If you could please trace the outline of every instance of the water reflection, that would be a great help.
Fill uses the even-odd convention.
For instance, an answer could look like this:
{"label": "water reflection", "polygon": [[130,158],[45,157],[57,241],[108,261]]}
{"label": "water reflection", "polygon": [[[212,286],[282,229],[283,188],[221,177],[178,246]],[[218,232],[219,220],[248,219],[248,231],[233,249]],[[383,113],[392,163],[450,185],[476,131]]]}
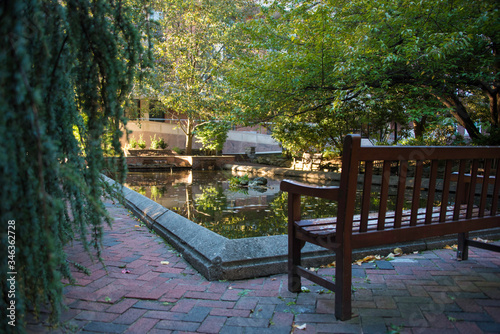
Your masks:
{"label": "water reflection", "polygon": [[[219,234],[232,239],[240,238],[287,234],[287,194],[279,191],[280,179],[267,177],[268,183],[265,188],[255,189],[232,188],[229,181],[232,176],[231,171],[190,171],[162,172],[130,172],[127,177],[126,186],[148,197],[165,207]],[[337,216],[337,203],[310,197],[302,197],[302,218],[319,218]],[[380,204],[380,186],[372,185],[370,191],[370,212],[377,212]],[[394,210],[396,205],[396,196],[395,189],[390,188],[387,204],[387,211]],[[403,209],[409,209],[413,202],[411,189],[407,189]],[[426,207],[426,192],[422,191],[421,196],[418,200],[419,207]],[[362,185],[359,183],[356,207],[359,214]],[[440,194],[436,193],[434,205],[440,205]],[[325,185],[335,185],[331,182]]]}
{"label": "water reflection", "polygon": [[[217,233],[229,238],[239,238],[287,234],[287,221],[286,212],[287,195],[279,192],[279,184],[282,179],[268,178],[267,187],[255,189],[251,188],[245,189],[230,187],[229,180],[232,175],[230,171],[190,171],[160,172],[130,172],[127,177],[126,186],[148,197],[165,207]],[[336,215],[336,203],[312,198],[304,200],[303,209],[305,216],[314,217],[325,217]]]}

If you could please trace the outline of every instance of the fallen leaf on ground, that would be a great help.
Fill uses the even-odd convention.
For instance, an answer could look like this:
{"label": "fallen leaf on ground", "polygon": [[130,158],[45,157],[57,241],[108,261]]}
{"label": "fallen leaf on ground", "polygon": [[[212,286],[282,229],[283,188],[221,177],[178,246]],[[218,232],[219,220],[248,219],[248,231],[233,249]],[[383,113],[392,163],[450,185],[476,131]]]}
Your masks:
{"label": "fallen leaf on ground", "polygon": [[356,261],[357,266],[363,264],[361,263],[372,262],[376,260],[380,260],[383,259],[382,256],[378,255],[369,255],[362,259]]}
{"label": "fallen leaf on ground", "polygon": [[306,328],[306,324],[298,325],[294,324],[293,327],[298,329],[301,330],[305,330]]}
{"label": "fallen leaf on ground", "polygon": [[477,237],[472,240],[485,243],[489,243],[492,241],[485,239],[483,239],[479,237]]}
{"label": "fallen leaf on ground", "polygon": [[336,263],[334,260],[332,263],[325,265],[319,266],[322,268],[329,268],[333,267],[333,269],[336,265]]}

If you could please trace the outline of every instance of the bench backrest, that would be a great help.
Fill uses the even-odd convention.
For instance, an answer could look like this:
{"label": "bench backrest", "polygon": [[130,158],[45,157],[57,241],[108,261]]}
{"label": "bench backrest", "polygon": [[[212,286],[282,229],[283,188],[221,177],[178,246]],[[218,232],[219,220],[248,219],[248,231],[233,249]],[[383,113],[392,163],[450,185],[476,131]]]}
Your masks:
{"label": "bench backrest", "polygon": [[[359,247],[377,244],[376,235],[383,231],[386,238],[389,230],[393,231],[392,236],[399,241],[418,239],[429,234],[440,235],[454,233],[463,229],[470,230],[500,226],[500,215],[498,199],[500,188],[500,147],[451,147],[429,146],[416,147],[384,146],[362,147],[360,135],[350,135],[345,138],[343,154],[341,182],[339,192],[339,208],[337,222],[337,232],[347,237],[353,233],[361,235],[353,247]],[[430,234],[429,226],[434,226]]]}

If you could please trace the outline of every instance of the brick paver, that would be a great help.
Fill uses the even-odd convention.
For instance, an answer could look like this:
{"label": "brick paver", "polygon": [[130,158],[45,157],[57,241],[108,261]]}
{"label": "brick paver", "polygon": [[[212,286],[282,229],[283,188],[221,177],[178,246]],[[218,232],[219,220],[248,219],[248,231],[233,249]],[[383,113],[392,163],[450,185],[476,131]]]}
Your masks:
{"label": "brick paver", "polygon": [[[353,311],[357,316],[345,323],[334,319],[334,295],[306,280],[302,281],[312,292],[298,294],[287,292],[287,275],[226,282],[210,282],[194,270],[177,252],[144,226],[122,206],[108,202],[106,207],[115,219],[112,229],[105,228],[103,257],[106,269],[100,264],[91,262],[80,244],[76,243],[67,249],[69,259],[83,264],[92,271],[90,276],[74,270],[75,284],[67,285],[64,290],[67,309],[62,313],[63,326],[58,329],[49,328],[45,322],[29,317],[28,332],[139,333],[319,333],[500,333],[500,258],[497,253],[472,248],[468,261],[457,261],[453,250],[443,249],[402,256],[391,262],[381,261],[353,266]],[[321,268],[318,273],[331,277],[334,273],[332,268]]]}

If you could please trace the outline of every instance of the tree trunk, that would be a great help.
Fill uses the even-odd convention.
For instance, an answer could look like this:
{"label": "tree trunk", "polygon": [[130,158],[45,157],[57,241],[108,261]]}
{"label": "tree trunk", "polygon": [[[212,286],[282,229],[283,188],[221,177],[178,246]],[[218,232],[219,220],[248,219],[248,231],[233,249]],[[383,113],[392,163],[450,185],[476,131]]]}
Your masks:
{"label": "tree trunk", "polygon": [[423,135],[425,131],[426,121],[426,116],[423,116],[420,121],[413,121],[414,130],[415,138],[420,139],[418,140],[423,140]]}
{"label": "tree trunk", "polygon": [[435,95],[446,107],[450,108],[450,111],[457,121],[461,125],[465,128],[469,135],[471,139],[480,139],[480,133],[474,123],[471,119],[465,107],[461,102],[457,96],[451,95],[444,97]]}
{"label": "tree trunk", "polygon": [[186,139],[185,154],[188,155],[192,155],[192,150],[193,138],[193,134],[191,133],[187,133],[186,135]]}
{"label": "tree trunk", "polygon": [[188,117],[185,134],[186,134],[186,138],[185,153],[186,155],[190,155],[192,154],[192,150],[194,131],[194,121],[190,118]]}

